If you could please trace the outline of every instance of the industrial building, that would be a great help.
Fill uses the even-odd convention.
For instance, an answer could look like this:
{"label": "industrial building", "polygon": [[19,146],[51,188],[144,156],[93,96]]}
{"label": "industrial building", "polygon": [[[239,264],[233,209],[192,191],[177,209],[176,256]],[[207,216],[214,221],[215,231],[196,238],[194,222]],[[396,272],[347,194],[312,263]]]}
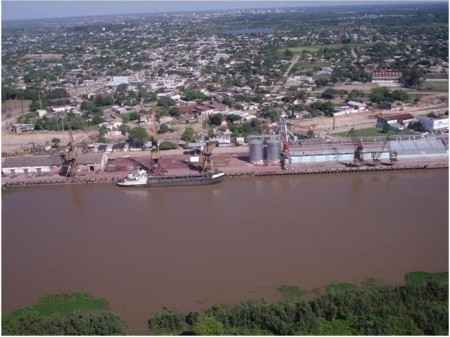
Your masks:
{"label": "industrial building", "polygon": [[[5,158],[2,163],[2,175],[9,176],[13,176],[17,174],[36,175],[57,173],[60,171],[63,164],[59,154],[53,154],[55,155],[35,156],[11,157]],[[77,155],[77,163],[79,171],[91,171],[100,172],[104,170],[107,162],[107,157],[105,153],[81,153]]]}
{"label": "industrial building", "polygon": [[415,118],[420,122],[423,127],[425,131],[433,133],[433,132],[440,131],[448,130],[449,126],[449,117],[447,116],[434,117],[426,116],[420,116],[420,115]]}
{"label": "industrial building", "polygon": [[[372,163],[376,160],[389,162],[393,153],[398,161],[404,158],[448,157],[448,142],[447,138],[421,137],[408,136],[404,137],[394,136],[391,140],[385,137],[359,138],[344,138],[339,140],[307,139],[299,141],[295,144],[290,145],[290,156],[292,164],[302,164],[324,162],[340,162],[348,164],[354,162],[355,151],[360,144],[362,148],[361,153],[361,159],[367,163]],[[262,137],[261,139],[255,138],[249,141],[250,149],[250,162],[256,165],[270,164],[279,163],[281,159],[282,145],[282,141],[276,137],[266,139]]]}

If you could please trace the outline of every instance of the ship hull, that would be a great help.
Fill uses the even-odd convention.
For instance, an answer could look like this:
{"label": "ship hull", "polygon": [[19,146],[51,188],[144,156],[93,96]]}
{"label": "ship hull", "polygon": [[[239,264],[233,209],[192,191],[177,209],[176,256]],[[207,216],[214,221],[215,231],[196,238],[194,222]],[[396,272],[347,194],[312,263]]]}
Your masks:
{"label": "ship hull", "polygon": [[146,187],[157,187],[180,186],[187,186],[206,185],[217,184],[223,180],[224,175],[223,173],[210,176],[208,175],[193,175],[171,176],[148,177],[146,183],[136,184],[129,184],[125,181],[116,183],[118,186],[125,187],[139,188]]}

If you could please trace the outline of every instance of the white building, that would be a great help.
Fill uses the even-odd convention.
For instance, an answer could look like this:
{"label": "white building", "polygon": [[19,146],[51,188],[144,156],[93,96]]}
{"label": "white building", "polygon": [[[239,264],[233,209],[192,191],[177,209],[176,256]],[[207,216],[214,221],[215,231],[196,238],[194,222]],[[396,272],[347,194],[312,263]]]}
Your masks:
{"label": "white building", "polygon": [[76,109],[76,107],[72,106],[63,106],[59,107],[53,107],[51,108],[53,112],[58,113],[64,112],[67,113],[71,111],[72,109]]}
{"label": "white building", "polygon": [[47,112],[46,110],[39,109],[37,110],[36,111],[36,112],[41,119]]}
{"label": "white building", "polygon": [[367,111],[367,107],[366,104],[358,102],[350,101],[346,103],[349,105],[347,106],[349,106],[358,112],[365,112]]}
{"label": "white building", "polygon": [[115,86],[119,86],[121,84],[129,84],[129,80],[127,76],[113,76],[112,79],[112,85]]}
{"label": "white building", "polygon": [[416,116],[416,118],[421,124],[427,132],[433,132],[437,131],[448,130],[449,126],[449,117],[445,115],[443,119],[438,117],[437,118],[426,116]]}

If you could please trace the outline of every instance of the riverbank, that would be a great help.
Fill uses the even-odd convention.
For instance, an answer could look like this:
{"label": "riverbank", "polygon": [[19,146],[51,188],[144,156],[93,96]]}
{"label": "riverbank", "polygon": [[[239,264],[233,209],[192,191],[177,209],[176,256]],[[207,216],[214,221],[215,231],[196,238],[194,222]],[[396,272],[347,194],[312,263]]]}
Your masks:
{"label": "riverbank", "polygon": [[[231,307],[215,305],[202,312],[192,311],[184,315],[174,311],[163,310],[149,320],[149,327],[153,335],[328,335],[448,335],[448,322],[446,318],[448,314],[448,273],[419,273],[405,274],[406,284],[394,286],[371,282],[361,285],[345,283],[329,285],[321,296],[316,295],[310,299],[306,299],[300,295],[287,297],[283,300],[273,303],[267,303],[263,300],[242,302]],[[411,274],[424,274],[425,277],[418,282],[409,281]]]}
{"label": "riverbank", "polygon": [[[218,169],[224,171],[227,178],[262,177],[274,176],[324,174],[359,173],[390,171],[435,169],[448,169],[448,158],[424,158],[401,160],[393,164],[382,163],[376,166],[370,165],[353,166],[348,163],[329,162],[298,165],[293,165],[291,169],[283,170],[280,165],[253,165],[248,162],[245,157],[229,154],[222,154],[217,157]],[[58,185],[115,183],[119,180],[124,178],[128,172],[122,171],[107,170],[107,172],[96,173],[92,172],[86,172],[74,178],[66,178],[56,174],[39,176],[30,176],[2,177],[2,187],[39,186]],[[186,175],[193,174],[193,171],[186,165],[184,157],[177,155],[165,157],[163,162],[167,162],[170,169],[168,175]],[[115,159],[117,160],[128,161],[127,157]]]}

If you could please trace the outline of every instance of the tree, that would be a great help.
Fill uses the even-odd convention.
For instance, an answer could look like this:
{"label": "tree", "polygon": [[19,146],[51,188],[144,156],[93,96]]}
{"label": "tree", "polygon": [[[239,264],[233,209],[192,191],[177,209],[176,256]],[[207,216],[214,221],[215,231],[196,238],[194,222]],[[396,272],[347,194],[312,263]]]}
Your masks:
{"label": "tree", "polygon": [[93,125],[97,125],[103,122],[104,122],[103,117],[103,115],[99,113],[94,113],[92,118],[91,122]]}
{"label": "tree", "polygon": [[107,129],[103,124],[100,128],[99,126],[99,136],[102,137],[107,133]]}
{"label": "tree", "polygon": [[90,113],[94,113],[99,111],[98,107],[93,103],[88,101],[83,101],[80,105],[80,109],[86,111]]}
{"label": "tree", "polygon": [[187,127],[181,136],[181,140],[185,141],[186,142],[192,142],[195,138],[194,134],[194,130],[190,127]]}
{"label": "tree", "polygon": [[405,70],[402,75],[403,82],[409,87],[413,88],[417,88],[422,82],[422,78],[424,74],[422,70],[416,67],[413,67],[415,68]]}
{"label": "tree", "polygon": [[29,107],[30,112],[31,111],[34,111],[38,109],[41,109],[41,106],[39,102],[37,101],[32,101]]}
{"label": "tree", "polygon": [[61,141],[59,138],[52,138],[51,142],[51,146],[55,148],[58,148]]}
{"label": "tree", "polygon": [[234,100],[232,98],[228,97],[224,97],[222,101],[222,103],[227,105],[228,107],[232,107],[234,103]]}
{"label": "tree", "polygon": [[196,320],[193,326],[193,332],[197,335],[223,335],[225,331],[223,324],[216,320],[215,318],[204,315],[200,315]]}
{"label": "tree", "polygon": [[236,114],[227,114],[225,118],[227,122],[234,123],[236,121],[238,121],[242,119],[242,117]]}
{"label": "tree", "polygon": [[294,54],[293,53],[290,49],[286,48],[284,51],[283,56],[287,58],[291,58]]}
{"label": "tree", "polygon": [[171,98],[167,96],[163,96],[158,99],[158,106],[163,106],[167,107],[170,106],[174,106],[176,104],[174,100]]}
{"label": "tree", "polygon": [[137,126],[129,130],[128,134],[128,138],[132,143],[135,147],[140,147],[144,145],[150,138],[145,128]]}
{"label": "tree", "polygon": [[210,124],[217,125],[215,126],[220,126],[222,122],[224,119],[224,115],[221,113],[217,113],[209,116],[209,120]]}
{"label": "tree", "polygon": [[380,103],[391,100],[390,92],[388,88],[384,87],[382,87],[372,88],[370,98],[373,103]]}
{"label": "tree", "polygon": [[179,117],[180,115],[180,109],[178,107],[174,106],[169,109],[169,115],[172,117]]}
{"label": "tree", "polygon": [[124,83],[117,85],[116,93],[117,92],[119,94],[125,94],[127,90],[128,86],[128,84]]}
{"label": "tree", "polygon": [[162,150],[166,150],[177,149],[177,144],[168,141],[164,141],[159,145],[159,149]]}
{"label": "tree", "polygon": [[16,98],[18,93],[17,91],[18,90],[13,87],[6,87],[2,88],[2,101],[4,101],[8,99],[14,99]]}
{"label": "tree", "polygon": [[161,133],[165,133],[170,131],[170,129],[168,125],[164,123],[163,122],[160,126],[159,130],[156,132]]}

